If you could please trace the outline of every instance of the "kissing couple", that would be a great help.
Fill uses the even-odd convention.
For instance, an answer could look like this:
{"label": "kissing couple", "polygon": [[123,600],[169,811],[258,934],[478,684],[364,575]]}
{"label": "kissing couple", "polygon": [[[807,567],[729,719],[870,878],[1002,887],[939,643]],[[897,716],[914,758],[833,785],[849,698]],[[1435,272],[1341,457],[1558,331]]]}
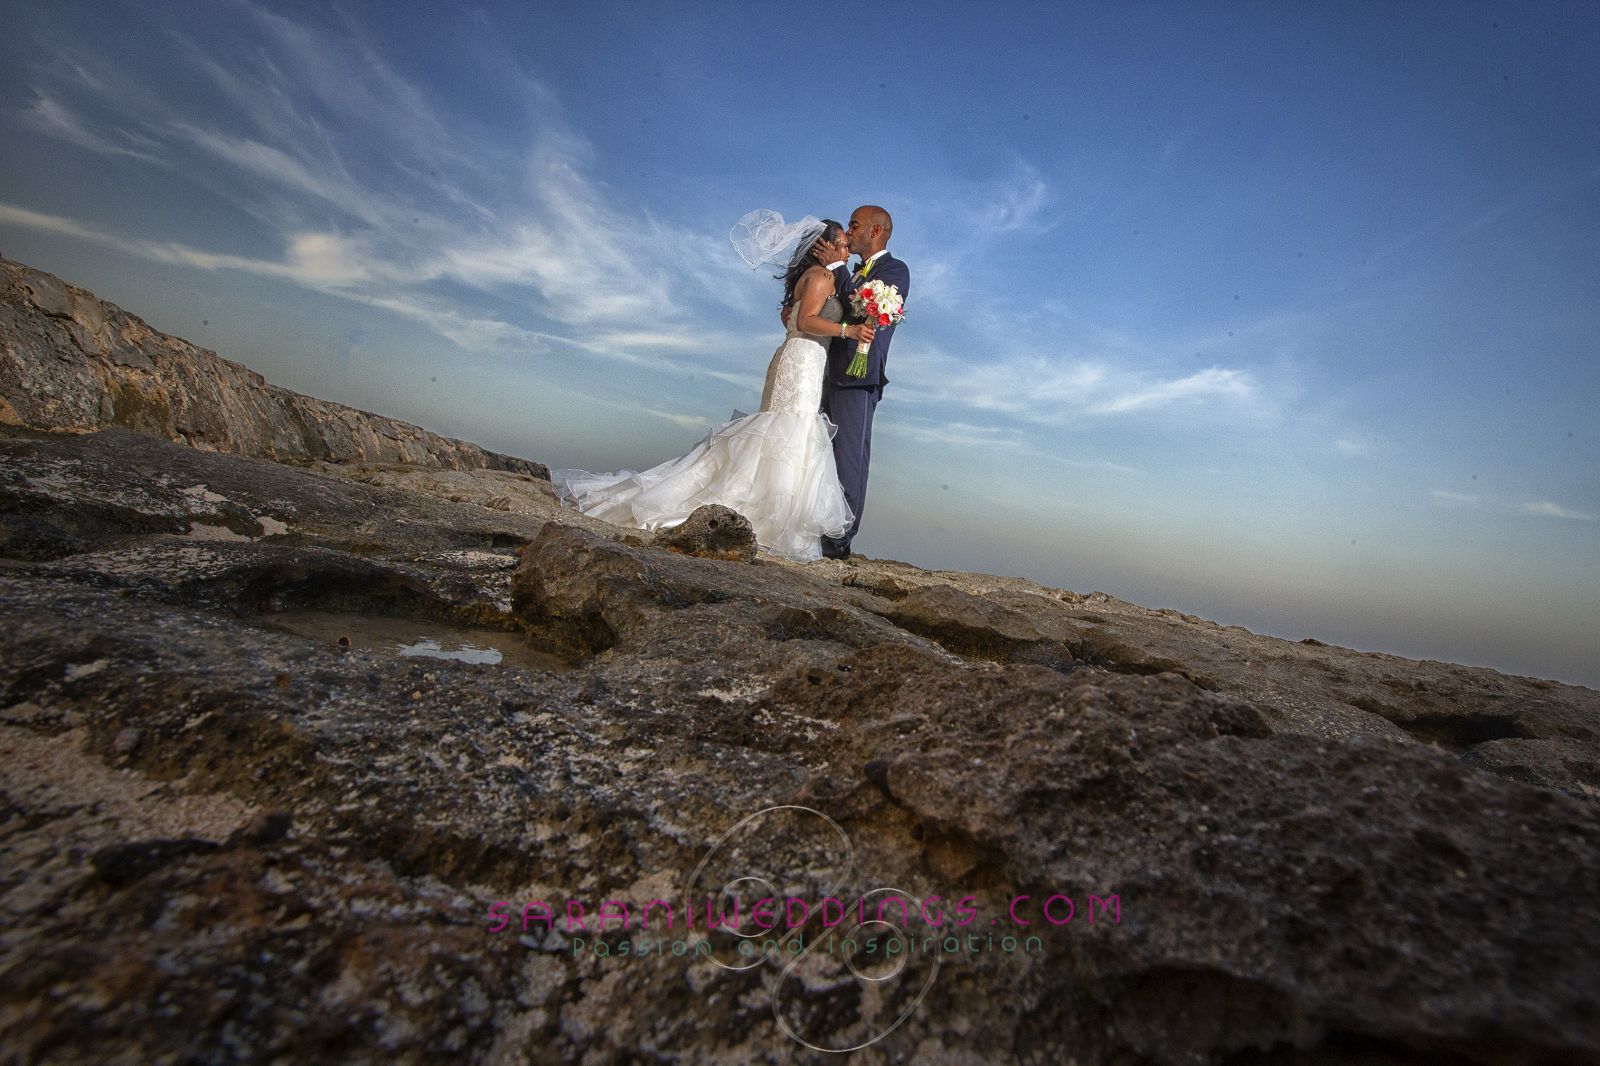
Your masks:
{"label": "kissing couple", "polygon": [[[849,558],[865,503],[873,417],[887,379],[884,368],[900,305],[909,294],[909,269],[887,251],[893,221],[885,209],[867,204],[852,212],[848,225],[809,216],[790,224],[772,211],[751,212],[736,224],[730,237],[737,253],[752,267],[784,265],[781,319],[787,333],[768,365],[759,412],[725,422],[685,454],[642,471],[599,474],[576,470],[555,470],[550,476],[560,498],[583,513],[625,527],[659,530],[679,525],[700,505],[721,504],[749,520],[760,550],[793,561]],[[852,254],[861,260],[855,268],[846,266]]]}

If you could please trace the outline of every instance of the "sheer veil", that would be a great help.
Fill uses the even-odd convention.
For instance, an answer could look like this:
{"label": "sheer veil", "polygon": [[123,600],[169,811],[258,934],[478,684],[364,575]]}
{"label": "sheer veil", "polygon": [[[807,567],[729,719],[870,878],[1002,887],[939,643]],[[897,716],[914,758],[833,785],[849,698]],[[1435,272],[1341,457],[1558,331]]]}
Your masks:
{"label": "sheer veil", "polygon": [[763,265],[788,266],[798,250],[807,249],[824,230],[822,220],[809,215],[787,224],[780,213],[763,209],[750,212],[733,225],[730,240],[736,252],[746,264],[755,269]]}

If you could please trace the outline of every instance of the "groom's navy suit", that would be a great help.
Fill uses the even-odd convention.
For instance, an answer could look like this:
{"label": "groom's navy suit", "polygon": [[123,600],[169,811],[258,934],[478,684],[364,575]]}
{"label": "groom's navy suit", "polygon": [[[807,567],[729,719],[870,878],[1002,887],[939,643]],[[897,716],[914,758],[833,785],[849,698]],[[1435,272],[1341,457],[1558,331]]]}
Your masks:
{"label": "groom's navy suit", "polygon": [[[888,379],[884,369],[895,326],[877,328],[868,354],[866,375],[857,379],[844,373],[855,357],[857,340],[836,337],[828,348],[821,407],[838,429],[833,442],[838,475],[848,502],[856,518],[846,535],[836,540],[825,538],[825,548],[847,549],[860,524],[866,495],[873,415]],[[877,280],[896,287],[904,300],[909,298],[909,268],[886,250],[873,261],[866,279],[842,266],[835,271],[838,293],[847,310],[851,306],[849,298],[862,281]]]}

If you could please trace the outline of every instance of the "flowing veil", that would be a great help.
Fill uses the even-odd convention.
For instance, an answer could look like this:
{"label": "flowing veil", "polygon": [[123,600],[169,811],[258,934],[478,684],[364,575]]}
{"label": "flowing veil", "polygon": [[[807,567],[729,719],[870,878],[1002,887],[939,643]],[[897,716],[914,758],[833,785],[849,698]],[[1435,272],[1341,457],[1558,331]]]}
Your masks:
{"label": "flowing veil", "polygon": [[798,247],[814,240],[823,230],[823,222],[814,216],[808,215],[792,223],[786,223],[779,212],[762,209],[748,213],[736,222],[730,232],[730,240],[735,251],[746,264],[755,269],[763,265],[788,265]]}

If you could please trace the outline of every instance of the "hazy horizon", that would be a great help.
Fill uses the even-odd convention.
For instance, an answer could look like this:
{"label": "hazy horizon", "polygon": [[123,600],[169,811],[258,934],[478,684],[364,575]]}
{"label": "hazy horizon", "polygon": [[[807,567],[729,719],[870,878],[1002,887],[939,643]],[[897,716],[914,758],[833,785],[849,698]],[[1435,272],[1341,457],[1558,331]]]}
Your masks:
{"label": "hazy horizon", "polygon": [[[871,484],[858,550],[926,567],[1010,574],[1270,633],[1600,687],[1600,351],[1600,93],[1598,21],[1584,5],[1461,5],[1445,19],[1371,4],[1297,11],[1249,5],[1019,6],[1000,16],[929,4],[869,58],[848,32],[811,59],[781,12],[713,4],[418,5],[395,9],[223,0],[150,9],[113,3],[5,4],[13,34],[0,47],[0,250],[264,374],[269,381],[559,467],[643,468],[684,451],[734,410],[753,411],[777,340],[777,282],[737,262],[727,228],[754,207],[843,218],[863,201],[889,206],[913,283],[875,427]],[[827,59],[858,102],[834,115]],[[960,40],[972,63],[953,73],[930,60]],[[794,103],[817,94],[822,117]]]}

